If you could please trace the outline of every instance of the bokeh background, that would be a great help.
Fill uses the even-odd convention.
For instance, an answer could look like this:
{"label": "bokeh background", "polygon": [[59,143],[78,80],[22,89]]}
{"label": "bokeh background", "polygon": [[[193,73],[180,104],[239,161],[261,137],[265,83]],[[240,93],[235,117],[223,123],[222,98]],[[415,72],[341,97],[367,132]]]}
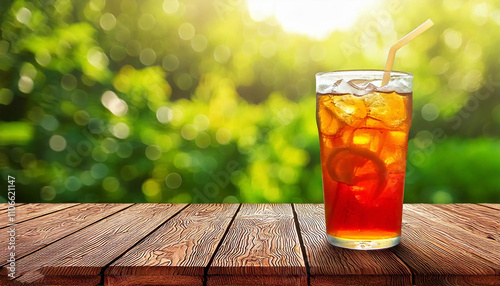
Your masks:
{"label": "bokeh background", "polygon": [[[383,68],[388,48],[398,39],[430,17],[436,25],[398,52],[394,68],[414,73],[414,117],[410,136],[405,195],[405,202],[500,202],[500,37],[500,1],[418,1],[394,0],[273,2],[269,1],[203,0],[124,0],[118,1],[88,0],[3,1],[0,10],[0,180],[5,187],[8,174],[16,178],[18,202],[322,202],[321,175],[318,137],[315,119],[315,73],[340,69]],[[0,193],[0,201],[5,201],[7,190]]]}

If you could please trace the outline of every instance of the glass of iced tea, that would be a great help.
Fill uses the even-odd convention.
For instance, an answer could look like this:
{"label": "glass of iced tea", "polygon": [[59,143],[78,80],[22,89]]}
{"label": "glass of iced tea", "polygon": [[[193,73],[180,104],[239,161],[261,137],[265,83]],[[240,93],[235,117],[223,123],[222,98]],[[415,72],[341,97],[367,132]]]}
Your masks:
{"label": "glass of iced tea", "polygon": [[401,231],[404,183],[408,138],[408,134],[412,118],[412,87],[413,75],[409,73],[392,71],[388,85],[381,86],[384,70],[353,70],[322,73],[316,74],[317,121],[320,143],[326,225],[328,242],[336,246],[354,249],[383,249],[399,244]]}

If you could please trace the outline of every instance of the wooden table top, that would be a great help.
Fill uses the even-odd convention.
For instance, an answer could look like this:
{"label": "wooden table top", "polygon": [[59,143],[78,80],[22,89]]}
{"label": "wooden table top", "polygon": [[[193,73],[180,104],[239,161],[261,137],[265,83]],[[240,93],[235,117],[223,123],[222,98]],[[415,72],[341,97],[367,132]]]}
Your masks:
{"label": "wooden table top", "polygon": [[453,204],[447,205],[405,204],[401,243],[394,248],[374,251],[357,251],[333,247],[326,241],[323,204],[68,204],[20,204],[16,209],[16,279],[8,281],[6,265],[8,236],[7,204],[0,204],[0,255],[1,261],[0,284],[7,285],[187,285],[376,285],[397,284],[436,285],[459,284],[500,285],[500,204]]}

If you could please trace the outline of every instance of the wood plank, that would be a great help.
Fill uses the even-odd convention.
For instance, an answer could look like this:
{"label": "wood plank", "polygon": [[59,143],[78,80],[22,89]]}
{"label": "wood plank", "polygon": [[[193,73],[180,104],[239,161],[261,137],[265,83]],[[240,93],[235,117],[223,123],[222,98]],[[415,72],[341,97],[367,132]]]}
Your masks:
{"label": "wood plank", "polygon": [[412,204],[411,210],[434,221],[438,221],[448,226],[457,228],[471,233],[477,235],[482,238],[486,238],[500,242],[500,212],[493,209],[487,208],[474,204],[444,204],[440,205],[424,204]]}
{"label": "wood plank", "polygon": [[187,285],[192,286],[199,285],[203,285],[203,283],[198,276],[178,275],[172,280],[167,279],[174,276],[154,275],[111,275],[109,276],[105,276],[105,281],[104,285],[132,285],[136,286],[143,285]]}
{"label": "wood plank", "polygon": [[[23,258],[18,261],[16,271],[17,276],[15,282],[19,284],[26,283],[34,283],[38,285],[51,284],[63,285],[65,284],[94,285],[95,280],[99,283],[101,279],[100,274],[105,267],[132,247],[142,239],[186,206],[185,204],[138,204],[112,215],[88,227]],[[4,279],[8,271],[4,266],[0,272]],[[78,276],[82,280],[77,280]]]}
{"label": "wood plank", "polygon": [[[404,261],[412,271],[414,279],[413,283],[417,285],[461,285],[465,284],[496,285],[500,284],[500,265],[493,262],[499,259],[498,243],[485,239],[481,239],[477,236],[425,217],[414,211],[415,205],[404,205],[402,239],[401,244],[391,249],[394,253]],[[489,259],[484,257],[485,253],[493,256]]]}
{"label": "wood plank", "polygon": [[157,230],[141,243],[129,251],[108,267],[105,273],[105,285],[203,285],[203,279],[204,271],[238,208],[239,204],[194,204],[189,206],[180,213]]}
{"label": "wood plank", "polygon": [[480,203],[482,204],[478,204],[480,205],[488,207],[494,209],[500,210],[500,204],[486,203]]}
{"label": "wood plank", "polygon": [[293,275],[284,275],[280,276],[272,275],[212,275],[208,277],[208,285],[236,285],[240,286],[245,285],[251,286],[258,285],[308,285],[306,275],[301,276]]}
{"label": "wood plank", "polygon": [[[9,204],[7,203],[0,203],[0,211],[5,210],[8,208]],[[21,207],[19,206],[24,205],[24,203],[17,203],[16,202],[15,207]]]}
{"label": "wood plank", "polygon": [[411,272],[400,259],[389,250],[366,251],[352,250],[335,247],[327,242],[324,209],[324,204],[294,204],[295,209],[304,245],[310,273],[310,285],[384,285],[388,284],[395,285],[406,285],[411,284]]}
{"label": "wood plank", "polygon": [[[18,208],[16,206],[15,217],[15,223],[19,224],[27,220],[45,215],[54,212],[58,211],[78,205],[77,203],[61,204],[45,203],[37,203],[33,204],[27,204],[23,205]],[[0,223],[0,229],[7,227],[11,223],[7,219],[3,220]],[[7,210],[5,210],[0,212],[0,217],[7,217]]]}
{"label": "wood plank", "polygon": [[[24,222],[16,227],[16,247],[15,252],[18,259],[25,255],[33,252],[52,243],[57,240],[65,236],[75,232],[99,220],[125,208],[132,204],[82,204]],[[6,247],[0,248],[0,257],[7,257],[9,251]],[[0,245],[8,244],[8,236],[0,236]]]}
{"label": "wood plank", "polygon": [[432,217],[427,217],[427,213],[419,213],[420,204],[416,205],[409,205],[407,208],[407,212],[412,213],[412,215],[416,215],[423,225],[427,225],[432,228],[445,233],[450,237],[454,239],[456,243],[454,244],[460,243],[469,248],[474,255],[490,262],[499,270],[497,273],[500,274],[500,244],[485,237],[480,237],[472,236],[470,232],[464,231],[460,228],[458,223],[451,221],[447,222],[445,221],[441,222],[436,220]]}
{"label": "wood plank", "polygon": [[307,284],[307,274],[298,236],[294,223],[293,211],[290,204],[243,204],[214,258],[208,270],[207,285],[216,285],[225,284],[238,285],[257,284],[288,285]]}

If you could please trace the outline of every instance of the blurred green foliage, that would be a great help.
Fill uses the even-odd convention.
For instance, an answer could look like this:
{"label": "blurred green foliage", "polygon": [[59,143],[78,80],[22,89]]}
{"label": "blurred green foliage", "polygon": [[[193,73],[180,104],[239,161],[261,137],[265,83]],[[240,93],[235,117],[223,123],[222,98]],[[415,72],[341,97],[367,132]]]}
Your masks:
{"label": "blurred green foliage", "polygon": [[146,0],[32,1],[2,1],[0,53],[0,181],[11,175],[16,176],[17,202],[322,202],[319,148],[315,117],[315,73],[329,70],[383,67],[388,46],[429,17],[434,20],[435,26],[398,52],[394,68],[414,73],[414,119],[410,136],[405,202],[500,202],[500,81],[498,49],[500,37],[486,37],[498,30],[500,23],[500,3],[469,1],[383,1],[379,7],[364,14],[351,31],[336,31],[326,40],[314,40],[303,36],[286,33],[273,17],[259,23],[250,17],[244,2],[219,0],[209,1]]}

